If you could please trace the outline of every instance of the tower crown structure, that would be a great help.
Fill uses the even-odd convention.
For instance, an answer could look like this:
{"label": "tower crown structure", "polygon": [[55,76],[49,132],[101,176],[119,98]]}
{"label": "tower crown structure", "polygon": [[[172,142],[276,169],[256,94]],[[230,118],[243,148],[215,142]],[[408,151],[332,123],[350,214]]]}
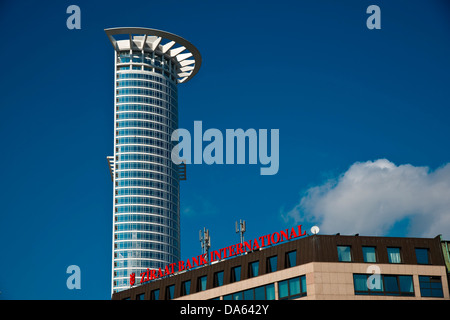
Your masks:
{"label": "tower crown structure", "polygon": [[[128,50],[141,52],[154,53],[158,57],[164,57],[164,61],[172,61],[173,70],[177,77],[177,83],[181,83],[186,82],[192,78],[199,70],[201,63],[201,56],[197,48],[188,41],[181,37],[171,33],[155,29],[131,27],[117,28],[104,29],[109,38],[116,52],[124,51]],[[123,36],[129,37],[123,40]],[[122,40],[116,38],[121,36]]]}
{"label": "tower crown structure", "polygon": [[178,84],[188,82],[198,71],[201,64],[200,52],[188,41],[176,35],[164,31],[146,28],[112,28],[105,31],[115,50],[114,113],[114,156],[107,157],[113,183],[113,246],[112,269],[112,292],[117,292],[130,287],[130,274],[135,273],[137,278],[148,269],[155,270],[180,260],[179,172],[177,165],[172,162],[171,157],[173,146],[171,135],[178,127]]}

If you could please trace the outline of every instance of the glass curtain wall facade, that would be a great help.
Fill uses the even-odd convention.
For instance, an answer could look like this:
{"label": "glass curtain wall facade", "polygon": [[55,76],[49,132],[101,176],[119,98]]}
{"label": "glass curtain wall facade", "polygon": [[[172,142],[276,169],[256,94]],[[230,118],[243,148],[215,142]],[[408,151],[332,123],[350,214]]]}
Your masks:
{"label": "glass curtain wall facade", "polygon": [[[184,53],[188,48],[175,42],[180,38],[162,31],[138,28],[105,29],[115,49],[115,105],[114,156],[108,157],[114,187],[113,220],[113,244],[112,293],[131,287],[130,274],[134,273],[136,284],[139,284],[141,274],[149,269],[157,270],[180,260],[180,231],[179,198],[180,189],[178,171],[178,165],[171,160],[171,153],[175,142],[170,141],[173,131],[178,128],[178,93],[177,84],[189,80],[195,69],[199,67],[199,57],[195,61],[191,52]],[[116,39],[125,34],[125,40]]]}

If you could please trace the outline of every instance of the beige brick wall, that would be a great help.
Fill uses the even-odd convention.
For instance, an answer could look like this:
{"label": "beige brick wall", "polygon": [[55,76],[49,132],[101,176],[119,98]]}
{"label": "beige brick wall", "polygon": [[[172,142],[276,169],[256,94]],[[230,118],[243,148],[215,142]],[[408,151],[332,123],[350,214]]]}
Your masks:
{"label": "beige brick wall", "polygon": [[[348,300],[361,299],[379,300],[394,299],[430,299],[420,297],[420,292],[418,275],[441,276],[444,294],[444,299],[450,299],[448,293],[448,284],[445,266],[412,265],[374,264],[380,268],[380,274],[413,275],[415,297],[375,296],[354,296],[353,277],[353,273],[371,273],[367,268],[373,264],[363,263],[343,263],[345,262],[333,263],[314,262],[306,264],[245,280],[204,291],[179,298],[178,300],[205,300],[256,287],[263,285],[280,281],[301,275],[306,275],[307,291],[307,296],[299,299],[311,300],[324,299],[330,300],[333,299]],[[275,294],[278,298],[278,286],[275,284]]]}
{"label": "beige brick wall", "polygon": [[359,296],[354,295],[353,278],[353,273],[371,273],[367,268],[372,264],[361,263],[313,263],[313,271],[309,284],[307,276],[307,287],[308,299],[325,299],[329,300],[333,299],[348,300],[359,299],[380,300],[407,299],[411,300],[420,299],[431,299],[429,298],[421,298],[418,275],[441,276],[442,283],[444,294],[444,299],[450,299],[448,293],[448,284],[445,266],[410,265],[378,264],[373,264],[379,267],[381,274],[412,275],[413,278],[415,297],[377,296]]}

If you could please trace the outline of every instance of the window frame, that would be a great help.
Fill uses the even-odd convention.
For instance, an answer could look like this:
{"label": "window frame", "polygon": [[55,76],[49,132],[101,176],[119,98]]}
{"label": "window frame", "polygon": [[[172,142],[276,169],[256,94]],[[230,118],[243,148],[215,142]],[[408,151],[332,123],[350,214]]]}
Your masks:
{"label": "window frame", "polygon": [[[377,263],[378,261],[377,251],[377,247],[375,246],[362,246],[362,254],[364,263]],[[366,261],[365,249],[370,249],[368,248],[373,248],[374,251],[374,255],[375,261]]]}
{"label": "window frame", "polygon": [[167,285],[165,289],[165,300],[173,300],[175,296],[175,284],[170,284],[172,285]]}
{"label": "window frame", "polygon": [[[271,256],[266,259],[267,262],[266,267],[267,273],[270,273],[278,271],[278,255],[273,255],[275,256]],[[275,270],[273,270],[273,264],[274,264]],[[273,262],[274,259],[274,263]]]}
{"label": "window frame", "polygon": [[[418,276],[419,280],[419,284],[420,292],[421,297],[430,298],[444,298],[444,293],[442,281],[442,277],[440,276],[420,275]],[[432,285],[434,282],[434,284],[438,283],[439,281],[440,287],[436,287],[434,289]],[[433,291],[437,291],[441,294],[437,295],[433,295]],[[426,290],[430,290],[430,294],[424,294]],[[423,287],[424,284],[429,284],[429,287]]]}
{"label": "window frame", "polygon": [[[190,280],[183,281],[181,284],[181,292],[180,296],[184,296],[192,294],[191,293],[192,284],[191,286],[191,280],[189,279]],[[188,291],[190,292],[187,292],[186,288],[186,284],[188,284],[189,282],[189,289]]]}
{"label": "window frame", "polygon": [[154,289],[156,290],[152,290],[150,296],[150,300],[159,300],[160,296],[160,289]]}
{"label": "window frame", "polygon": [[[337,249],[338,259],[339,262],[353,262],[352,247],[351,245],[337,245]],[[348,248],[349,250],[349,252],[350,260],[342,260],[342,255],[340,251],[340,248]]]}
{"label": "window frame", "polygon": [[[249,262],[248,265],[248,278],[252,278],[256,277],[260,275],[259,264],[259,260],[255,260],[257,261]],[[256,275],[255,276],[253,266],[256,265],[257,267],[256,271]]]}
{"label": "window frame", "polygon": [[[213,278],[213,286],[214,288],[219,287],[224,285],[224,271],[222,270],[223,271],[218,271],[214,273]],[[221,275],[221,279],[219,279],[219,275]]]}
{"label": "window frame", "polygon": [[[374,275],[372,274],[353,273],[353,288],[355,296],[365,295],[374,296],[388,296],[411,297],[415,297],[414,279],[412,275],[394,274],[380,274],[381,288],[379,289],[372,289],[368,288],[367,284],[368,278]],[[400,282],[400,277],[408,277],[411,281],[411,285],[412,291],[402,291],[401,280]],[[386,279],[395,278],[396,281],[395,284],[398,288],[398,292],[396,291],[386,291]],[[355,276],[360,277],[364,277],[366,285],[367,290],[357,290],[356,287]]]}
{"label": "window frame", "polygon": [[144,293],[140,293],[136,294],[136,295],[135,299],[138,300],[145,300],[145,291]]}
{"label": "window frame", "polygon": [[[202,275],[204,276],[199,276],[197,279],[197,292],[207,291],[205,290],[207,290],[207,275]],[[204,285],[204,289],[202,286],[202,279],[205,279]]]}
{"label": "window frame", "polygon": [[[237,265],[237,266],[231,268],[230,271],[231,272],[230,277],[230,283],[233,283],[241,281],[242,277],[242,269],[241,265]],[[237,279],[236,274],[236,270],[239,270],[239,279]]]}
{"label": "window frame", "polygon": [[[256,290],[259,289],[263,288],[264,290],[264,299],[257,299],[260,300],[274,300],[276,299],[275,292],[275,283],[271,283],[264,285],[247,289],[245,290],[232,293],[223,296],[223,300],[255,300],[256,298]],[[271,290],[271,294],[273,295],[272,299],[268,299],[268,291]],[[252,298],[250,299],[245,299],[247,292],[247,298],[250,291]],[[243,299],[238,299],[241,298]]]}
{"label": "window frame", "polygon": [[[420,247],[416,247],[415,249],[416,263],[422,265],[430,265],[431,263],[430,251],[429,248]],[[425,250],[426,252],[426,263],[420,262],[419,261],[418,254],[417,256],[417,251],[421,250],[419,251]]]}
{"label": "window frame", "polygon": [[[278,282],[278,299],[281,300],[290,300],[299,298],[307,296],[306,279],[306,275],[302,275],[300,276],[299,276],[283,280]],[[291,281],[297,280],[298,278],[299,286],[299,293],[297,293],[291,294]],[[282,290],[280,289],[280,285],[284,284],[285,282],[287,286],[287,291],[288,295],[282,297],[281,294]],[[305,284],[305,288],[303,288],[303,283]]]}
{"label": "window frame", "polygon": [[[388,263],[393,264],[399,264],[403,263],[402,251],[401,247],[387,247],[386,250],[388,258]],[[394,249],[398,249],[398,255],[400,260],[399,262],[395,262],[391,261],[391,256],[389,251]]]}
{"label": "window frame", "polygon": [[[297,265],[297,250],[292,250],[285,253],[285,268],[289,268],[294,267]],[[291,255],[294,254],[293,260],[293,264],[292,266]]]}

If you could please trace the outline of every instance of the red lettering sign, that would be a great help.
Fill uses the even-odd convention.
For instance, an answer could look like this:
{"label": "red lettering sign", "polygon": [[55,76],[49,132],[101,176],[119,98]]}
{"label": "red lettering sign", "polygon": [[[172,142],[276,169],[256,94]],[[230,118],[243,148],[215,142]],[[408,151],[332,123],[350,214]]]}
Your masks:
{"label": "red lettering sign", "polygon": [[[291,230],[287,229],[262,236],[253,240],[250,240],[213,251],[210,254],[210,262],[223,259],[242,254],[248,251],[252,251],[272,245],[307,235],[305,230],[302,234],[301,225],[297,225],[297,231],[293,226]],[[166,265],[163,271],[160,267],[158,270],[150,269],[141,273],[141,284],[150,281],[161,278],[186,270],[208,264],[206,253],[196,257],[175,263],[173,263]],[[130,275],[130,284],[132,287],[135,283],[135,272]]]}

